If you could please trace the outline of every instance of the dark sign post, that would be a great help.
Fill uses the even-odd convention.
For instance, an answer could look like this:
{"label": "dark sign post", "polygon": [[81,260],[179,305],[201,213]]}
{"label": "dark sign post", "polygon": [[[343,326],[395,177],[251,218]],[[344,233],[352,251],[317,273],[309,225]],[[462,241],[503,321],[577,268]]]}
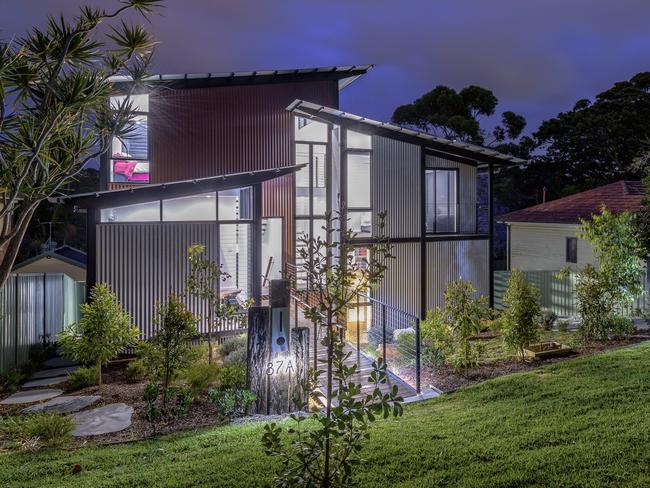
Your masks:
{"label": "dark sign post", "polygon": [[300,393],[300,384],[307,378],[309,355],[309,330],[305,328],[295,328],[290,331],[289,289],[286,280],[272,280],[271,285],[270,307],[253,307],[249,308],[248,333],[248,386],[256,395],[255,412],[261,414],[270,414],[285,413],[295,410],[293,402],[295,393]]}

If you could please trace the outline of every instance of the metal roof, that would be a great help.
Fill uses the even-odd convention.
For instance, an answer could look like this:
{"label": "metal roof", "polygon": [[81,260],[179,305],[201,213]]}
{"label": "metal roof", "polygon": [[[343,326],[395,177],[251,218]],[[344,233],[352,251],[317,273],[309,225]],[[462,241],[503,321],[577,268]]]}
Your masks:
{"label": "metal roof", "polygon": [[[339,90],[346,87],[371,69],[373,65],[363,65],[339,66],[293,69],[226,72],[171,74],[161,74],[153,75],[144,79],[145,82],[161,82],[203,85],[208,84],[219,85],[276,82],[288,79],[308,79],[312,78],[323,79],[336,79],[339,83]],[[133,77],[119,75],[111,77],[110,81],[117,84],[133,82]]]}
{"label": "metal roof", "polygon": [[496,163],[501,165],[508,164],[525,164],[526,160],[501,153],[492,149],[463,142],[459,142],[431,135],[426,133],[371,119],[303,100],[296,100],[288,106],[287,110],[306,117],[318,119],[334,123],[344,122],[358,126],[365,126],[369,128],[375,133],[389,137],[393,135],[408,139],[410,142],[422,144],[437,150],[459,155],[480,161]]}
{"label": "metal roof", "polygon": [[175,198],[197,194],[249,186],[292,173],[304,167],[304,165],[286,166],[279,168],[246,172],[158,184],[145,185],[126,189],[113,190],[67,195],[51,198],[51,202],[56,203],[71,204],[81,208],[105,208],[135,204],[171,198]]}

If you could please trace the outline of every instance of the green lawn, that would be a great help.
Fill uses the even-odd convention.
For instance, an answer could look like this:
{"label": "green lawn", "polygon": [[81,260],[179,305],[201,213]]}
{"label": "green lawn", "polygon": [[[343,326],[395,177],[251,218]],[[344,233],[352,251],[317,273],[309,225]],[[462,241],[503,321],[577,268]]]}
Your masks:
{"label": "green lawn", "polygon": [[[650,342],[634,347],[580,359],[566,361],[534,371],[506,376],[471,387],[442,398],[407,406],[403,419],[379,421],[372,430],[372,438],[364,452],[367,461],[357,471],[361,487],[424,487],[441,485],[477,487],[564,486],[650,486]],[[36,454],[18,453],[0,455],[0,486],[68,486],[97,488],[107,486],[262,486],[269,480],[273,465],[264,455],[260,443],[262,423],[230,426],[121,446],[86,448],[74,451],[53,451]],[[77,462],[83,467],[81,474],[71,475],[71,466]]]}

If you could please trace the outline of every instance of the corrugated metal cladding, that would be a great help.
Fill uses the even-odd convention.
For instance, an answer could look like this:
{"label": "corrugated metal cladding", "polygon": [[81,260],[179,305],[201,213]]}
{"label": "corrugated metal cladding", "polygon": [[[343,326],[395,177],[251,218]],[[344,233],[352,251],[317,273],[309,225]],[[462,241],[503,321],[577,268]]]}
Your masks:
{"label": "corrugated metal cladding", "polygon": [[56,336],[64,327],[77,321],[79,317],[79,304],[84,301],[84,284],[75,282],[68,276],[61,273],[30,273],[10,276],[6,284],[0,291],[0,305],[2,312],[0,319],[0,372],[19,366],[27,361],[30,347],[42,342],[44,336],[48,336],[50,340],[55,340]]}
{"label": "corrugated metal cladding", "polygon": [[473,166],[448,160],[441,157],[428,154],[426,157],[426,167],[445,168],[459,168],[459,199],[460,203],[459,214],[459,222],[460,232],[473,233],[476,231],[476,215],[477,193],[477,185],[476,181],[477,169]]}
{"label": "corrugated metal cladding", "polygon": [[293,174],[265,181],[262,186],[262,213],[263,217],[283,217],[283,243],[284,253],[283,258],[284,262],[293,262],[295,251],[294,241],[295,235],[294,214]]}
{"label": "corrugated metal cladding", "polygon": [[338,105],[338,89],[336,80],[315,82],[300,82],[259,85],[161,90],[151,95],[149,125],[150,135],[151,183],[159,183],[286,166],[294,163],[293,115],[285,109],[295,98],[306,99],[323,105],[334,106]]}
{"label": "corrugated metal cladding", "polygon": [[420,243],[400,243],[394,244],[393,251],[395,258],[389,262],[388,269],[380,286],[372,291],[372,296],[378,300],[386,303],[393,307],[416,316],[420,315],[421,272]]}
{"label": "corrugated metal cladding", "polygon": [[420,193],[420,159],[421,155],[419,146],[389,138],[373,135],[372,142],[371,169],[371,199],[374,213],[383,211],[387,211],[386,222],[386,229],[387,235],[393,238],[404,237],[420,237],[421,214]]}
{"label": "corrugated metal cladding", "polygon": [[[218,226],[217,222],[193,223],[157,223],[146,223],[98,224],[97,229],[97,282],[105,282],[109,284],[142,333],[143,338],[149,338],[153,331],[155,312],[158,304],[165,301],[169,294],[183,295],[185,288],[185,281],[189,271],[187,256],[187,248],[194,243],[200,243],[206,245],[206,252],[212,259],[217,260],[219,252],[218,239]],[[205,316],[205,312],[196,299],[190,298],[185,300],[193,314]]]}
{"label": "corrugated metal cladding", "polygon": [[460,279],[471,281],[479,294],[489,296],[489,249],[488,240],[468,240],[464,241],[427,242],[427,308],[432,309],[444,305],[444,292],[449,282]]}

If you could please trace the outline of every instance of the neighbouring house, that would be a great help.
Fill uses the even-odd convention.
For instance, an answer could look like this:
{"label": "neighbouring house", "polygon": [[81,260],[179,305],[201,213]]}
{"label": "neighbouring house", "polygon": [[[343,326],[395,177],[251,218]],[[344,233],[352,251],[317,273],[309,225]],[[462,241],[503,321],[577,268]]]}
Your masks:
{"label": "neighbouring house", "polygon": [[[296,265],[297,235],[325,236],[322,226],[327,212],[341,211],[346,224],[356,231],[354,259],[363,260],[374,235],[376,212],[387,211],[387,232],[395,246],[395,257],[382,284],[368,293],[386,307],[422,318],[428,309],[441,304],[447,283],[460,278],[471,280],[480,293],[492,297],[493,168],[525,162],[483,147],[448,140],[340,111],[339,91],[368,71],[371,66],[340,67],[202,75],[159,75],[149,79],[148,88],[133,95],[139,111],[134,134],[126,140],[113,140],[111,152],[101,161],[102,191],[59,199],[88,213],[88,289],[96,282],[108,282],[146,336],[151,331],[155,305],[171,292],[182,294],[188,270],[186,247],[200,241],[230,276],[220,286],[223,294],[238,300],[251,298],[260,303],[269,279],[280,277],[283,269]],[[478,202],[478,172],[486,172],[487,200]],[[115,79],[115,87],[125,93],[132,84],[128,78]],[[190,298],[187,303],[197,314],[202,312]]]}
{"label": "neighbouring house", "polygon": [[596,265],[592,250],[588,242],[578,237],[581,220],[589,219],[593,214],[599,214],[603,205],[612,212],[635,211],[640,209],[644,193],[644,187],[641,181],[619,181],[607,185],[516,211],[501,216],[497,219],[507,225],[507,257],[508,269],[537,270],[559,270],[567,266],[580,268],[587,264]]}
{"label": "neighbouring house", "polygon": [[86,282],[86,253],[69,245],[64,245],[52,250],[48,250],[14,265],[12,272],[21,274],[32,273],[63,273],[77,282]]}

